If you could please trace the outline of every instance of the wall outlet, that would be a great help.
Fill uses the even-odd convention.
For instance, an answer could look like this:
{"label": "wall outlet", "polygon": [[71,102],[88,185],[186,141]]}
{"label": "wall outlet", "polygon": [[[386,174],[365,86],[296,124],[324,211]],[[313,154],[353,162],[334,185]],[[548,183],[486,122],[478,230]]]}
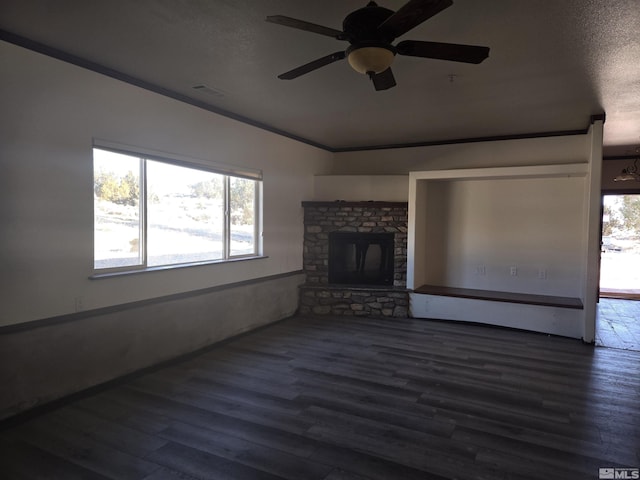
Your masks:
{"label": "wall outlet", "polygon": [[547,278],[547,269],[545,268],[540,268],[538,271],[538,278],[542,280],[546,280]]}
{"label": "wall outlet", "polygon": [[516,276],[518,275],[518,270],[516,266],[511,266],[510,269],[510,275],[515,277]]}
{"label": "wall outlet", "polygon": [[75,297],[75,312],[79,312],[84,310],[84,298],[81,296],[77,296],[79,297]]}

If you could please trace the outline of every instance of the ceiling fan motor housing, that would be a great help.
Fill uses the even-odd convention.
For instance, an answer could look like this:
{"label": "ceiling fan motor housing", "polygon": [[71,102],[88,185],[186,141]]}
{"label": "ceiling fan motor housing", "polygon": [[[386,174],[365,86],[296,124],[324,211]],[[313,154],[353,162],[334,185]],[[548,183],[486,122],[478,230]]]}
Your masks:
{"label": "ceiling fan motor housing", "polygon": [[396,38],[391,35],[382,33],[378,28],[381,24],[396,12],[379,6],[374,2],[370,2],[367,6],[354,11],[348,15],[343,22],[343,31],[346,39],[352,44],[373,43],[390,44]]}
{"label": "ceiling fan motor housing", "polygon": [[346,38],[351,44],[346,51],[348,61],[352,68],[362,74],[378,74],[386,70],[392,64],[396,51],[391,44],[395,37],[380,32],[378,28],[383,22],[393,15],[394,11],[379,6],[371,1],[367,6],[350,13],[343,21],[343,30]]}

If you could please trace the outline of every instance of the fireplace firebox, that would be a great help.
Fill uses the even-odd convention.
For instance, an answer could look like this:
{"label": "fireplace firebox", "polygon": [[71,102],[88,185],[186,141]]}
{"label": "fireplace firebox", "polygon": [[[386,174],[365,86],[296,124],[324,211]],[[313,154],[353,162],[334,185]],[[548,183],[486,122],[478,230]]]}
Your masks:
{"label": "fireplace firebox", "polygon": [[330,284],[373,285],[394,285],[394,233],[388,233],[330,232],[329,237],[328,279]]}

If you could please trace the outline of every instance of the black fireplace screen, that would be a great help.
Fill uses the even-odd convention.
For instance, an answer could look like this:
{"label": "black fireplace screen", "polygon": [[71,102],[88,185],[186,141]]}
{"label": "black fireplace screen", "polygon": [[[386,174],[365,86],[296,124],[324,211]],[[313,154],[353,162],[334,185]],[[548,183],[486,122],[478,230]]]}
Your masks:
{"label": "black fireplace screen", "polygon": [[329,283],[336,284],[371,285],[393,285],[394,263],[394,233],[370,233],[330,232],[329,237]]}

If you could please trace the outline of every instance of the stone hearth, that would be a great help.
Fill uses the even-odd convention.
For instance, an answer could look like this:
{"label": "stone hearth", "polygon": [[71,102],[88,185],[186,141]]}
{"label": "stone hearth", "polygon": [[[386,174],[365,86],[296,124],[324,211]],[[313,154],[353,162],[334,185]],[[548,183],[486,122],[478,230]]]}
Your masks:
{"label": "stone hearth", "polygon": [[[306,276],[306,283],[300,287],[300,312],[304,314],[317,314],[398,317],[408,317],[409,294],[406,288],[407,241],[407,214],[408,204],[404,202],[338,202],[303,202],[305,231],[304,240],[304,269]],[[329,284],[329,236],[331,232],[394,233],[394,254],[393,286]]]}

